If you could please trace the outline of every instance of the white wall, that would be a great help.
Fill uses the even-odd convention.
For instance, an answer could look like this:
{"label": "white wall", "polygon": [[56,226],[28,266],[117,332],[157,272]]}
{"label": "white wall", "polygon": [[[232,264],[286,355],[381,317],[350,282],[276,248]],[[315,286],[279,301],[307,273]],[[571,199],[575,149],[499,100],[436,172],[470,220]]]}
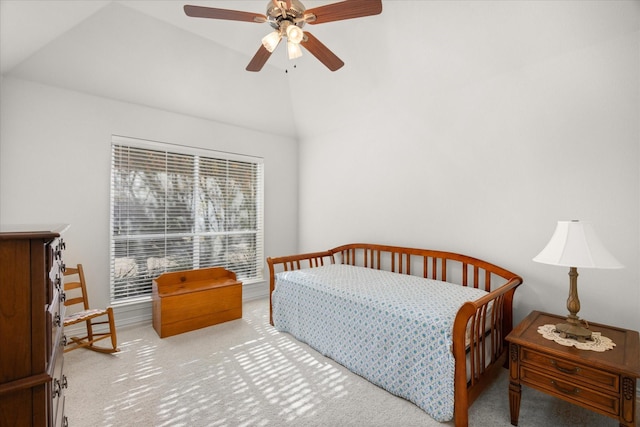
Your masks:
{"label": "white wall", "polygon": [[[67,247],[65,262],[70,265],[82,263],[85,268],[92,305],[97,307],[109,305],[109,208],[110,186],[110,147],[112,134],[205,148],[263,157],[265,170],[265,257],[297,251],[297,147],[294,139],[239,128],[214,122],[82,94],[4,76],[1,82],[0,129],[0,222],[7,224],[67,223],[71,225],[65,236]],[[151,319],[150,303],[140,306],[115,308],[119,324]],[[267,296],[268,271],[265,271],[265,282],[244,288],[244,298]]]}
{"label": "white wall", "polygon": [[[95,287],[95,303],[107,302],[109,141],[112,133],[264,156],[266,184],[266,256],[288,254],[299,250],[317,250],[356,240],[453,250],[481,257],[519,273],[526,279],[516,296],[516,318],[521,318],[534,308],[564,314],[569,279],[564,269],[531,262],[546,243],[559,219],[591,220],[610,251],[627,267],[621,271],[580,270],[581,317],[640,329],[640,165],[639,2],[609,1],[428,2],[386,1],[383,14],[369,18],[378,31],[358,30],[339,43],[331,39],[329,27],[322,37],[347,63],[339,72],[314,74],[312,66],[288,75],[294,123],[301,136],[299,159],[294,140],[198,119],[3,77],[0,110],[0,222],[70,222],[68,262],[84,262]],[[78,67],[76,47],[87,44],[83,37],[71,40],[73,49],[64,48],[69,35],[25,62],[26,71],[17,75],[37,77],[33,69],[49,70],[60,62],[70,69]],[[146,58],[128,65],[137,77],[155,69],[140,65]],[[247,82],[207,77],[208,81],[244,88]],[[103,93],[111,82],[91,79],[94,93]],[[116,42],[108,52],[129,52]],[[61,196],[72,193],[81,195],[81,203]],[[263,75],[239,74],[237,79],[253,79]],[[125,72],[117,88],[132,80]],[[354,28],[351,21],[330,26]],[[211,52],[216,61],[225,53]],[[345,49],[356,43],[357,52]],[[68,168],[73,160],[79,169]]]}
{"label": "white wall", "polygon": [[[332,124],[330,132],[317,129],[303,137],[300,148],[300,249],[313,252],[356,240],[446,250],[468,254],[494,262],[523,276],[525,284],[516,292],[516,321],[536,309],[565,315],[569,281],[568,269],[531,262],[533,257],[545,246],[559,220],[591,220],[605,245],[627,267],[621,270],[579,270],[578,288],[582,307],[579,315],[589,321],[607,323],[640,330],[639,226],[640,114],[639,30],[593,39],[602,11],[607,10],[607,2],[595,3],[593,14],[579,23],[568,13],[579,2],[567,2],[553,15],[555,3],[544,3],[548,26],[540,29],[540,33],[554,32],[558,47],[544,52],[542,44],[525,62],[502,57],[503,62],[486,64],[474,74],[473,61],[462,71],[450,63],[433,64],[426,60],[418,67],[414,56],[434,53],[420,51],[419,40],[412,51],[402,50],[414,66],[408,68],[400,58],[393,64],[381,63],[385,73],[376,72],[375,90],[364,90],[352,100],[347,117],[337,104],[336,115],[348,118]],[[521,30],[502,17],[483,23],[482,34],[455,29],[456,44],[466,38],[469,44],[491,32],[501,43],[524,38]],[[448,67],[465,75],[463,79],[431,74],[427,70]],[[439,36],[442,52],[456,52],[446,33]],[[623,20],[640,9],[627,2],[618,14]],[[511,7],[512,2],[493,2],[492,8]],[[432,82],[435,77],[443,84],[435,90]],[[534,10],[535,2],[526,4]],[[613,29],[616,22],[606,22]]]}

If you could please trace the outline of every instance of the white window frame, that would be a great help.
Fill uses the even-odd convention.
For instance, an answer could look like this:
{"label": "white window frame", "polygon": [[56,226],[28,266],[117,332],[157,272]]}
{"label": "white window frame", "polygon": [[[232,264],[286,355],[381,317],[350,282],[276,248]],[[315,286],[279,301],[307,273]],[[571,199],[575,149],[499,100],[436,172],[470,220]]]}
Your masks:
{"label": "white window frame", "polygon": [[[262,158],[226,152],[184,146],[113,135],[111,153],[110,240],[110,295],[112,303],[118,304],[150,299],[151,295],[151,281],[164,271],[170,271],[218,266],[234,270],[232,258],[237,259],[230,251],[221,256],[227,261],[209,259],[204,261],[200,259],[200,242],[204,239],[224,239],[228,241],[241,236],[255,235],[255,255],[240,264],[248,267],[235,271],[239,279],[245,284],[263,281],[264,237],[264,167]],[[137,152],[141,150],[165,153],[166,157],[173,155],[182,158],[193,159],[193,182],[199,182],[199,163],[235,165],[242,169],[245,165],[249,164],[247,171],[255,172],[254,195],[251,199],[255,205],[255,230],[224,230],[208,231],[203,229],[202,202],[201,186],[194,184],[191,211],[194,216],[192,229],[187,231],[183,230],[172,234],[165,223],[162,233],[154,232],[148,235],[138,233],[130,234],[115,230],[115,217],[116,171],[115,154],[119,147],[127,147]],[[164,236],[165,242],[171,239],[191,240],[192,252],[189,256],[185,255],[183,261],[192,257],[190,268],[167,261],[170,257],[158,258],[162,260],[151,269],[149,260],[155,253],[147,254],[146,265],[142,258],[145,250],[141,249],[132,250],[133,257],[116,257],[122,254],[122,247],[125,241],[158,241]],[[227,182],[234,182],[230,174],[227,169]],[[208,247],[216,245],[209,240]],[[165,255],[169,244],[165,243]],[[207,198],[208,207],[212,199]]]}

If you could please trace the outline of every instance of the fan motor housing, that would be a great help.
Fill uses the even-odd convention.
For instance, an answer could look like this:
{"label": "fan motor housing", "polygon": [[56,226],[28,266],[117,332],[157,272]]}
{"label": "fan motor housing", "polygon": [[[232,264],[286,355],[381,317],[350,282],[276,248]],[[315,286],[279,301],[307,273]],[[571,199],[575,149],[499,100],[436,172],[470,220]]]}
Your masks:
{"label": "fan motor housing", "polygon": [[306,7],[298,0],[290,0],[291,7],[286,10],[286,1],[280,1],[276,2],[283,7],[276,6],[274,1],[270,1],[268,4],[266,14],[269,24],[275,29],[280,29],[282,21],[287,20],[301,28],[304,26],[305,22],[303,18]]}

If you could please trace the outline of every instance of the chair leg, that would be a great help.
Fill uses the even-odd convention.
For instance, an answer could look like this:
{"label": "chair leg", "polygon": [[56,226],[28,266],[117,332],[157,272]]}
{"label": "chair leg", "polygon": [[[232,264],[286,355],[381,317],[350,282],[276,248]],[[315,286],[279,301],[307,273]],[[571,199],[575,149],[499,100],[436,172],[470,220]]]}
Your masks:
{"label": "chair leg", "polygon": [[110,306],[107,310],[108,314],[109,324],[109,329],[111,334],[111,338],[112,348],[116,351],[120,351],[117,347],[117,339],[115,323],[114,319],[113,310]]}
{"label": "chair leg", "polygon": [[91,319],[87,319],[89,320],[86,320],[87,340],[91,343],[94,339],[93,334],[93,325]]}

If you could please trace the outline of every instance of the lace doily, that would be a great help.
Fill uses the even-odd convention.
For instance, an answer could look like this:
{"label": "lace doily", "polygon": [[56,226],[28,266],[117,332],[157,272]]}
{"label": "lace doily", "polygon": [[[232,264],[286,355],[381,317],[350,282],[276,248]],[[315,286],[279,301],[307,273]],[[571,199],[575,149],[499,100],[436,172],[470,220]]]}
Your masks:
{"label": "lace doily", "polygon": [[538,332],[546,339],[555,341],[557,343],[566,346],[574,346],[579,349],[584,350],[588,350],[602,352],[612,349],[616,344],[609,338],[602,336],[600,332],[592,332],[592,339],[585,342],[579,342],[573,339],[563,338],[560,335],[556,330],[556,326],[551,324],[547,324],[542,326],[538,327]]}

